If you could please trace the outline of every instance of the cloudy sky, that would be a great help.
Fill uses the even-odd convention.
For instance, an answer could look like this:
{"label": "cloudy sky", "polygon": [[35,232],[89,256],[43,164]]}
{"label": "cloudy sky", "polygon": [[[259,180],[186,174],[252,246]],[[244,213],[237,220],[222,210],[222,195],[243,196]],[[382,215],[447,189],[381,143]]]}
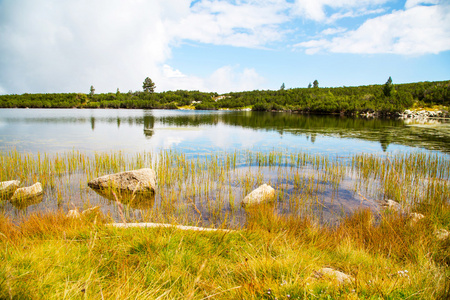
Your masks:
{"label": "cloudy sky", "polygon": [[390,75],[395,83],[444,80],[450,80],[450,0],[189,0],[0,0],[0,94],[71,92],[88,92],[92,84],[98,93],[142,90],[142,84],[147,75],[155,81],[157,92],[177,89],[224,92],[260,89],[279,89],[283,82],[287,88],[304,87],[317,78],[321,87],[383,84]]}

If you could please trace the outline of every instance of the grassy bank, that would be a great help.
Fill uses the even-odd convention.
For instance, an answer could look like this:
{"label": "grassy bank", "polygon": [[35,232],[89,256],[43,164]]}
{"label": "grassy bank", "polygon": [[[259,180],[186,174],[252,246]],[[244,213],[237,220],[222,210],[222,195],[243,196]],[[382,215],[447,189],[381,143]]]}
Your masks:
{"label": "grassy bank", "polygon": [[[342,299],[446,299],[450,294],[450,276],[449,261],[450,240],[442,241],[435,238],[433,222],[429,219],[413,225],[399,215],[385,214],[379,224],[372,224],[371,212],[363,211],[345,219],[338,227],[322,227],[307,220],[282,217],[272,214],[251,218],[246,229],[227,233],[219,232],[192,232],[166,228],[144,229],[115,229],[101,223],[98,216],[95,223],[88,217],[79,220],[67,218],[62,212],[34,215],[17,225],[0,216],[0,299]],[[340,283],[332,277],[316,276],[322,267],[337,269],[353,277],[350,282]]]}
{"label": "grassy bank", "polygon": [[[44,185],[48,202],[60,203],[49,212],[17,214],[5,210],[7,200],[2,201],[0,220],[0,299],[281,299],[446,299],[450,294],[450,239],[439,238],[439,229],[450,229],[449,177],[450,161],[446,155],[415,153],[381,156],[364,154],[343,158],[277,151],[264,153],[247,151],[188,158],[183,154],[169,151],[131,155],[118,152],[91,155],[75,152],[53,155],[42,154],[30,155],[9,151],[1,154],[0,181],[19,179],[27,185],[39,180]],[[150,166],[157,171],[159,198],[154,206],[140,208],[142,221],[191,225],[202,224],[208,215],[207,226],[234,228],[231,232],[197,232],[177,230],[173,228],[121,229],[108,226],[114,216],[104,212],[88,214],[79,219],[69,218],[65,215],[73,200],[71,189],[80,190],[83,202],[76,205],[81,209],[91,206],[86,182],[97,175]],[[349,176],[353,178],[351,190],[360,197],[361,203],[354,213],[341,215],[338,222],[328,223],[319,222],[321,209],[340,198],[342,185]],[[276,203],[244,211],[239,204],[244,195],[268,179],[277,191]],[[365,209],[363,204],[373,200],[393,199],[408,207],[401,213],[376,206]],[[321,273],[323,267],[333,268],[353,277],[343,284]],[[129,203],[123,205],[126,222],[137,221]],[[415,222],[408,212],[422,213],[425,217]],[[330,189],[331,203],[323,198],[324,189]],[[241,214],[243,222],[237,227],[233,217]],[[102,207],[109,202],[100,202]],[[276,177],[266,177],[268,173]]]}

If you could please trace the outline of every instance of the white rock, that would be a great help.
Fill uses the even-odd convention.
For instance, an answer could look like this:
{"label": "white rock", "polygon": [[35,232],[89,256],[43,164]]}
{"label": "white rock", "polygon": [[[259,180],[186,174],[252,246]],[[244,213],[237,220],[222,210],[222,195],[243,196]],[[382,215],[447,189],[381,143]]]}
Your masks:
{"label": "white rock", "polygon": [[19,187],[20,181],[16,180],[12,180],[10,181],[0,182],[0,197],[7,196],[13,193]]}
{"label": "white rock", "polygon": [[33,185],[28,187],[25,187],[16,189],[10,201],[13,201],[22,200],[35,197],[43,194],[43,190],[42,186],[40,182],[38,182]]}
{"label": "white rock", "polygon": [[402,208],[401,204],[393,200],[389,199],[380,205],[383,207],[386,209],[387,209],[399,212],[403,209]]}
{"label": "white rock", "polygon": [[155,193],[156,187],[156,175],[153,169],[147,168],[142,169],[129,171],[113,174],[105,175],[92,180],[88,183],[88,186],[94,189],[106,190],[107,189],[112,188],[116,189],[120,191],[134,193]]}
{"label": "white rock", "polygon": [[244,198],[241,204],[244,207],[271,201],[275,196],[275,190],[270,186],[266,184],[263,184],[256,189],[254,190]]}
{"label": "white rock", "polygon": [[435,235],[437,239],[442,240],[448,239],[450,236],[450,232],[444,229],[439,229],[435,231]]}
{"label": "white rock", "polygon": [[79,219],[81,216],[81,215],[77,209],[73,209],[75,210],[69,210],[67,214],[66,215],[67,218]]}
{"label": "white rock", "polygon": [[409,215],[411,224],[415,224],[416,223],[420,220],[426,217],[422,214],[418,213],[412,213]]}
{"label": "white rock", "polygon": [[314,276],[316,278],[327,278],[338,281],[338,282],[342,284],[345,283],[351,283],[354,279],[353,277],[342,272],[335,270],[331,268],[323,268],[318,271],[315,271]]}

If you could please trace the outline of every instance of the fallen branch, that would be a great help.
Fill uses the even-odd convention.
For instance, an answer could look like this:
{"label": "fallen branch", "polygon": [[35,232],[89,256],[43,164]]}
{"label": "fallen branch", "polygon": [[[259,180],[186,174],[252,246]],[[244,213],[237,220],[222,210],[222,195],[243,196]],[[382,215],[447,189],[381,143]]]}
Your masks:
{"label": "fallen branch", "polygon": [[231,232],[235,230],[225,229],[208,228],[192,226],[176,225],[160,223],[111,223],[106,225],[109,226],[120,228],[130,228],[130,227],[134,228],[138,227],[145,228],[157,228],[161,227],[166,228],[174,228],[182,230],[204,231],[210,231]]}

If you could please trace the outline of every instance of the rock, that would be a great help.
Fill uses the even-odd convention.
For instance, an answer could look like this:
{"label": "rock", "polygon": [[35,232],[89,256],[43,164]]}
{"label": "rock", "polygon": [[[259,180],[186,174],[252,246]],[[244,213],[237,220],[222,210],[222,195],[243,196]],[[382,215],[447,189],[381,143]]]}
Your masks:
{"label": "rock", "polygon": [[0,182],[0,199],[7,198],[16,191],[17,188],[19,187],[20,181],[16,180],[12,180],[10,181]]}
{"label": "rock", "polygon": [[108,175],[102,176],[92,180],[88,184],[88,186],[93,189],[100,190],[106,190],[111,189],[116,190],[120,192],[137,193],[155,193],[156,187],[156,177],[155,173],[152,169],[148,168],[144,168],[142,169],[129,171]]}
{"label": "rock", "polygon": [[329,279],[338,281],[341,284],[347,283],[351,283],[354,279],[353,277],[342,272],[335,270],[331,268],[323,268],[318,271],[315,271],[313,277],[314,277],[318,279]]}
{"label": "rock", "polygon": [[12,202],[16,201],[20,201],[39,196],[43,194],[43,190],[42,186],[40,182],[38,182],[33,185],[28,187],[25,187],[16,189],[11,199],[9,200]]}
{"label": "rock", "polygon": [[448,239],[450,236],[450,232],[445,229],[439,229],[435,231],[435,235],[437,239],[442,241]]}
{"label": "rock", "polygon": [[380,205],[386,209],[392,210],[398,212],[402,211],[402,208],[401,204],[393,200],[388,199]]}
{"label": "rock", "polygon": [[424,218],[425,216],[423,214],[417,213],[412,213],[408,216],[410,217],[410,222],[412,225],[418,222],[419,220]]}
{"label": "rock", "polygon": [[81,215],[78,210],[79,209],[72,209],[74,210],[69,210],[67,214],[66,215],[67,218],[78,219],[82,216]]}
{"label": "rock", "polygon": [[69,210],[67,214],[66,215],[67,218],[78,219],[82,218],[80,217],[85,217],[89,218],[97,216],[98,212],[99,214],[100,206],[96,206],[85,210],[80,213],[78,209]]}
{"label": "rock", "polygon": [[275,196],[275,190],[270,186],[266,184],[263,184],[256,189],[254,190],[244,198],[241,204],[244,207],[252,205],[259,204],[271,201]]}

